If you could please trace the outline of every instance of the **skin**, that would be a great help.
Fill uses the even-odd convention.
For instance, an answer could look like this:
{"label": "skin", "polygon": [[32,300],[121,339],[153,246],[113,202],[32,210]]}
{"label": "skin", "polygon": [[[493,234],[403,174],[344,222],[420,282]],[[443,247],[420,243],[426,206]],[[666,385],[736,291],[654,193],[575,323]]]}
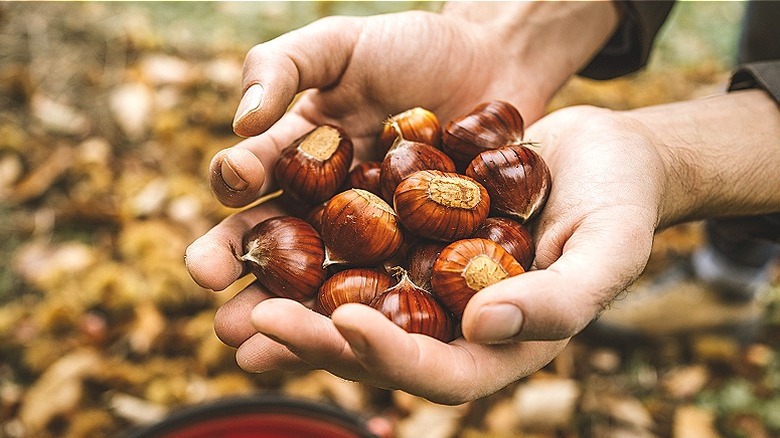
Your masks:
{"label": "skin", "polygon": [[[400,389],[441,403],[456,404],[485,396],[543,367],[617,295],[637,278],[646,265],[656,230],[677,222],[717,215],[762,213],[780,210],[780,190],[765,190],[780,185],[780,111],[762,91],[744,91],[714,98],[622,112],[589,107],[572,107],[550,114],[528,128],[526,138],[539,142],[555,184],[536,231],[536,270],[498,283],[478,293],[467,306],[463,320],[463,337],[446,344],[422,335],[407,334],[371,308],[357,304],[340,306],[329,320],[300,303],[270,296],[254,283],[221,306],[215,318],[215,332],[227,344],[236,348],[237,363],[248,372],[262,372],[274,369],[325,369],[336,375],[385,388]],[[545,101],[602,46],[618,21],[617,10],[607,2],[545,2],[505,5],[500,15],[489,9],[496,5],[454,5],[443,14],[411,13],[364,18],[328,18],[251,49],[245,63],[244,90],[261,83],[265,93],[260,108],[247,114],[240,104],[234,128],[248,139],[216,155],[210,172],[214,193],[227,205],[244,206],[274,186],[263,177],[281,148],[316,125],[327,122],[349,127],[360,159],[371,156],[371,145],[385,116],[417,105],[429,108],[445,121],[488,99],[505,98],[517,106],[528,122],[540,118]],[[243,211],[224,220],[187,248],[186,265],[197,284],[220,291],[244,274],[236,256],[243,233],[260,220],[285,212],[272,202]],[[306,90],[288,113],[284,111],[298,91]],[[571,37],[573,25],[580,30],[568,44],[551,44]],[[457,55],[449,58],[450,47],[458,47]],[[424,82],[435,77],[435,87]],[[535,44],[525,44],[533,34]]]}

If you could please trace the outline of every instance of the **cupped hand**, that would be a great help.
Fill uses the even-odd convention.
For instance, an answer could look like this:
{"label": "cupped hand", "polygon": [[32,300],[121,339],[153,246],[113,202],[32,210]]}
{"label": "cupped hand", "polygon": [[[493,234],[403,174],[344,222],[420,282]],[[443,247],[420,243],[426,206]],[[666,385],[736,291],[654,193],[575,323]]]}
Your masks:
{"label": "cupped hand", "polygon": [[549,340],[562,339],[575,335],[603,311],[614,298],[638,278],[648,261],[655,232],[659,225],[663,198],[668,195],[668,172],[663,153],[654,141],[656,133],[638,119],[627,114],[593,107],[579,106],[560,110],[543,118],[527,130],[527,139],[539,142],[542,155],[550,167],[553,183],[551,193],[535,230],[536,254],[532,270],[485,288],[469,301],[463,317],[463,332],[466,339],[487,344],[530,340]]}
{"label": "cupped hand", "polygon": [[[659,200],[664,192],[665,168],[645,126],[617,112],[587,107],[574,107],[551,114],[529,128],[527,138],[540,142],[541,152],[551,170],[554,184],[547,204],[536,226],[536,269],[485,288],[468,303],[463,319],[463,337],[446,344],[423,335],[407,334],[375,310],[358,304],[341,306],[329,319],[292,300],[272,297],[254,283],[222,306],[215,319],[216,333],[227,344],[237,348],[236,357],[240,366],[250,372],[262,372],[274,369],[324,369],[344,378],[366,382],[379,387],[400,389],[442,403],[459,403],[485,396],[547,365],[564,347],[570,338],[592,320],[612,298],[637,278],[647,262],[658,220]],[[239,244],[237,237],[262,218],[281,213],[273,204],[256,207],[229,218],[201,239],[229,248]],[[238,268],[211,286],[226,286],[241,274]]]}
{"label": "cupped hand", "polygon": [[[434,112],[442,123],[468,112],[479,103],[497,98],[507,100],[516,105],[528,122],[540,117],[548,96],[541,96],[538,85],[544,77],[527,77],[511,63],[495,32],[485,26],[450,15],[415,11],[368,17],[329,17],[251,48],[244,63],[243,96],[235,115],[234,131],[247,139],[215,155],[210,166],[211,188],[223,204],[233,207],[245,206],[272,188],[271,170],[280,150],[317,125],[330,123],[343,127],[355,143],[356,159],[378,158],[372,146],[385,118],[418,105]],[[298,92],[303,92],[288,110]]]}

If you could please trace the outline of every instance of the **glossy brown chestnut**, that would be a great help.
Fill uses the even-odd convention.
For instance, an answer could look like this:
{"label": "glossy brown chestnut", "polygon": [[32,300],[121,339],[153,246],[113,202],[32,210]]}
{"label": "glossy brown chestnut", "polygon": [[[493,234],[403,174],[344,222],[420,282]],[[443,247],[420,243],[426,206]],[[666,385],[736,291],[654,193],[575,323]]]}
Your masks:
{"label": "glossy brown chestnut", "polygon": [[490,194],[493,211],[498,215],[510,216],[524,223],[538,214],[544,206],[549,195],[551,187],[551,177],[549,168],[540,155],[530,148],[523,146],[510,146],[482,152],[470,163],[466,170],[466,174],[482,184]]}
{"label": "glossy brown chestnut", "polygon": [[421,237],[441,241],[449,242],[471,236],[484,222],[488,215],[490,207],[490,197],[484,187],[468,176],[432,170],[417,171],[399,183],[394,195],[394,206],[399,219],[406,229]]}
{"label": "glossy brown chestnut", "polygon": [[448,244],[441,242],[421,240],[411,246],[408,252],[408,274],[412,282],[424,289],[428,291],[432,291],[431,280],[433,265],[440,252]]}
{"label": "glossy brown chestnut", "polygon": [[518,110],[508,102],[496,100],[480,104],[467,114],[448,123],[442,135],[442,148],[457,164],[466,165],[482,151],[499,148],[504,146],[521,144],[524,133],[524,121]]}
{"label": "glossy brown chestnut", "polygon": [[422,170],[439,170],[445,172],[456,172],[455,164],[445,153],[427,144],[407,140],[399,136],[392,148],[387,153],[381,165],[380,182],[381,195],[386,201],[391,202],[396,188],[402,180],[415,172]]}
{"label": "glossy brown chestnut", "polygon": [[[442,133],[439,121],[435,114],[428,110],[420,107],[416,107],[390,117],[384,121],[382,130],[380,134],[379,142],[380,150],[387,151],[393,144],[399,135],[398,130],[405,139],[417,142],[425,143],[438,148],[440,147]],[[394,123],[398,125],[398,128],[392,127]]]}
{"label": "glossy brown chestnut", "polygon": [[403,244],[403,235],[396,213],[384,200],[368,191],[357,189],[350,189],[336,195],[327,202],[322,217],[322,236],[326,249],[325,267],[331,264],[348,264],[364,266],[375,265],[393,256]]}
{"label": "glossy brown chestnut", "polygon": [[454,324],[451,316],[438,301],[435,296],[414,284],[409,278],[406,272],[403,272],[400,280],[397,284],[378,296],[372,301],[371,306],[377,309],[389,319],[409,333],[416,333],[428,335],[443,342],[448,342],[454,338]]}
{"label": "glossy brown chestnut", "polygon": [[274,295],[303,301],[315,296],[326,277],[326,271],[322,266],[325,256],[323,243],[319,235],[310,224],[301,219],[290,216],[282,216],[267,219],[254,226],[244,237],[243,244],[244,254],[240,258],[257,278],[258,282]]}
{"label": "glossy brown chestnut", "polygon": [[381,196],[380,182],[381,162],[373,161],[368,161],[356,165],[350,172],[347,179],[348,187],[346,188],[354,188],[366,190],[378,196]]}
{"label": "glossy brown chestnut", "polygon": [[534,256],[534,246],[531,234],[526,227],[514,220],[503,217],[489,217],[482,226],[475,232],[473,237],[488,239],[499,244],[517,260],[525,270],[529,269],[532,263]]}
{"label": "glossy brown chestnut", "polygon": [[319,289],[318,300],[321,311],[328,316],[340,305],[348,303],[359,303],[368,305],[380,294],[392,286],[394,282],[391,276],[386,273],[376,269],[366,268],[353,268],[338,272],[326,280]]}
{"label": "glossy brown chestnut", "polygon": [[342,129],[332,125],[321,125],[301,137],[283,150],[274,166],[274,176],[278,184],[285,192],[298,200],[312,204],[325,201],[334,195],[345,182],[353,156],[353,146],[351,140]]}
{"label": "glossy brown chestnut", "polygon": [[480,238],[472,238],[454,242],[444,248],[435,261],[431,281],[434,292],[445,306],[458,318],[462,318],[463,312],[470,298],[482,289],[497,282],[516,275],[522,274],[524,270],[518,262],[498,244],[489,240]]}
{"label": "glossy brown chestnut", "polygon": [[320,203],[311,208],[306,214],[305,219],[321,236],[322,228],[322,218],[324,210],[326,203]]}

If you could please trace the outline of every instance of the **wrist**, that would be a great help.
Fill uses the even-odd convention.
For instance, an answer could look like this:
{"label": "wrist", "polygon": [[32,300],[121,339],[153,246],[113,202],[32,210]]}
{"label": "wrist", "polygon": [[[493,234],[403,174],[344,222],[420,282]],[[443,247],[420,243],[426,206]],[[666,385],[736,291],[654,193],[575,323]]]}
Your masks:
{"label": "wrist", "polygon": [[502,72],[507,82],[498,85],[511,88],[497,91],[505,93],[510,92],[522,100],[530,92],[545,104],[569,78],[584,68],[607,42],[618,26],[621,15],[619,6],[614,1],[598,2],[557,2],[479,3],[463,2],[447,3],[441,13],[475,25],[486,40],[484,44],[485,49],[491,52],[492,68]]}
{"label": "wrist", "polygon": [[780,146],[780,111],[777,105],[765,92],[758,90],[747,90],[696,100],[637,109],[624,113],[646,125],[663,161],[667,187],[661,201],[659,216],[661,227],[681,222],[712,217],[756,215],[780,211]]}

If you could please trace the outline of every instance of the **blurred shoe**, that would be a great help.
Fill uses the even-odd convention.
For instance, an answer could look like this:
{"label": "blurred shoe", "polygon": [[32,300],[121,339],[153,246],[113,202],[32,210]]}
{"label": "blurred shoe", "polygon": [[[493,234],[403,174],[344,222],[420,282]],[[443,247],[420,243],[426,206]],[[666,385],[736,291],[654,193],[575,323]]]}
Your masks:
{"label": "blurred shoe", "polygon": [[621,336],[630,333],[650,337],[709,331],[720,329],[736,329],[735,334],[741,336],[753,336],[764,316],[766,304],[761,298],[763,292],[768,291],[771,265],[767,264],[760,268],[737,266],[720,256],[711,247],[707,246],[694,253],[692,257],[674,261],[668,269],[650,278],[641,278],[607,308],[595,323],[598,333],[620,332]]}

